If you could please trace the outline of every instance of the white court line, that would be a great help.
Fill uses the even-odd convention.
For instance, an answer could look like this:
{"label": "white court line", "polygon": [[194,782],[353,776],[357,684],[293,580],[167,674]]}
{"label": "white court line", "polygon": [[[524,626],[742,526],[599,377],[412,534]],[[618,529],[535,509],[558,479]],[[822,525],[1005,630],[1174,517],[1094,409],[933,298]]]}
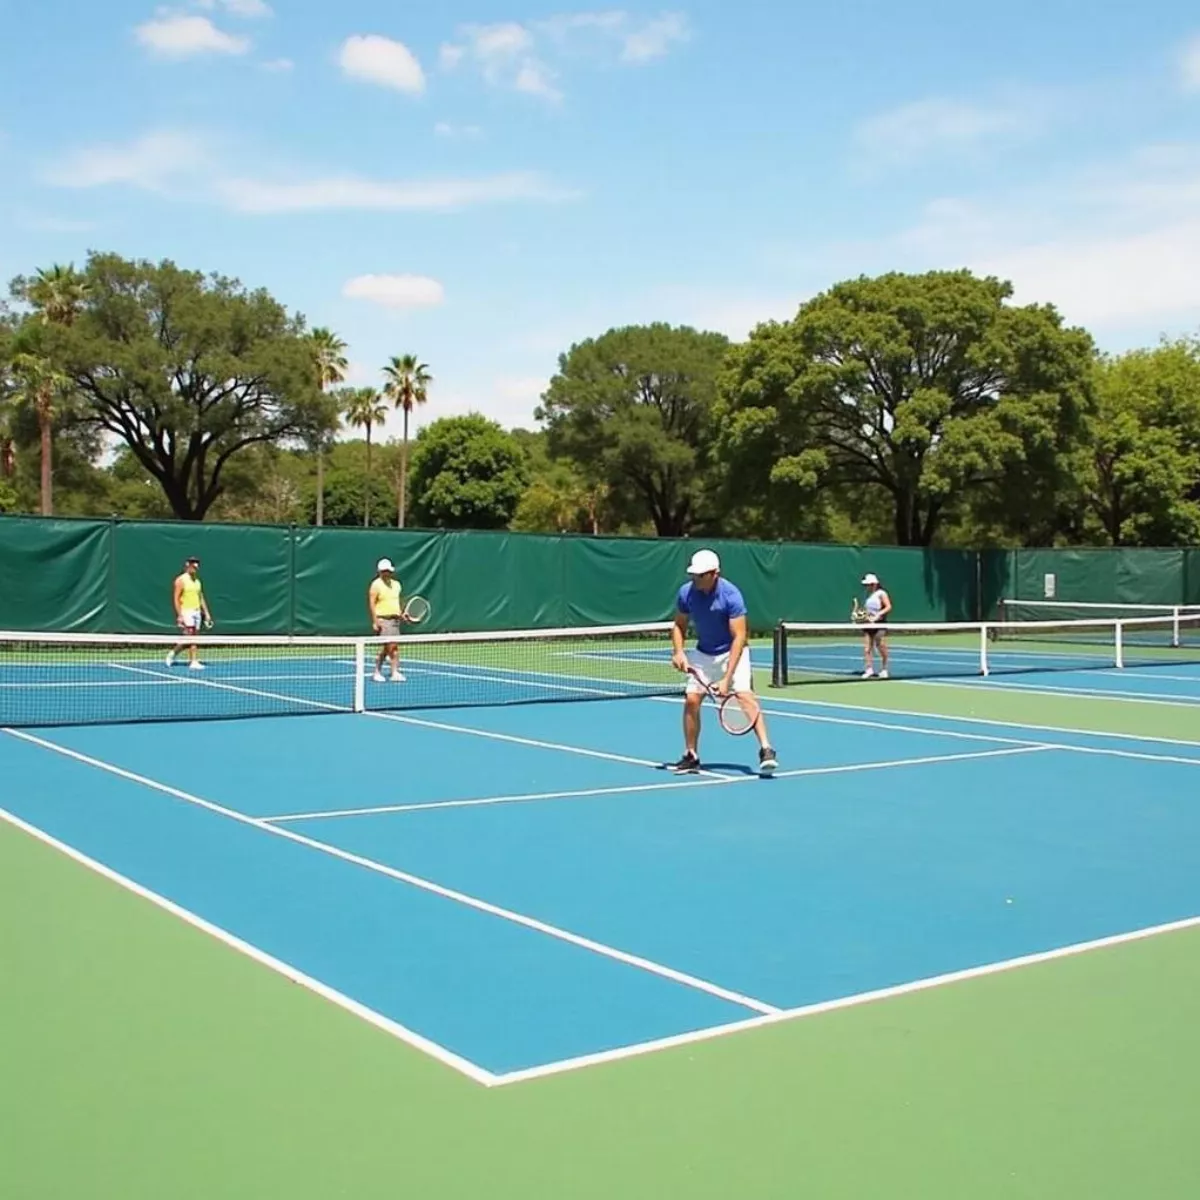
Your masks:
{"label": "white court line", "polygon": [[[662,762],[526,737],[417,717],[402,713],[377,710],[369,710],[363,715],[410,725],[466,734],[492,740],[536,748],[553,750],[632,765],[661,769]],[[701,770],[698,774],[723,780],[727,777],[716,772]]]}
{"label": "white court line", "polygon": [[[857,712],[867,712],[962,724],[1062,734],[1073,736],[1200,748],[1200,741],[1151,735],[1112,732],[1063,726],[1051,726],[1033,723],[963,715],[954,715],[896,708],[877,707],[834,701],[775,695],[762,698],[768,703],[786,704],[803,708],[818,707]],[[935,729],[920,729],[925,733],[945,733],[950,736],[951,731]],[[897,725],[881,722],[880,728],[901,728]]]}
{"label": "white court line", "polygon": [[1033,745],[1042,749],[1134,759],[1144,761],[1169,762],[1200,767],[1200,757],[1194,758],[1163,754],[1133,751],[1114,747],[1089,747],[1057,742],[1042,742],[1030,743],[1028,739],[1013,739],[951,731],[933,730],[865,719],[837,718],[764,709],[765,714],[786,719],[850,725],[893,730],[915,734],[925,734],[980,741],[1014,742],[1020,745]]}
{"label": "white court line", "polygon": [[[694,782],[680,781],[619,787],[525,794],[389,805],[339,810],[324,810],[259,818],[267,822],[291,822],[372,816],[456,808],[488,807],[496,805],[627,794],[674,789],[725,786],[765,782],[759,774],[741,775],[721,775],[714,773],[715,777]],[[843,764],[778,771],[769,777],[773,780],[853,773],[1001,757],[1055,750],[1067,748],[1039,743],[1019,745],[1002,749],[924,756],[915,758]]]}
{"label": "white court line", "polygon": [[515,794],[500,796],[373,806],[335,810],[322,810],[268,816],[261,819],[274,823],[281,823],[328,819],[335,819],[425,811],[446,808],[465,808],[513,803],[628,794],[680,788],[708,787],[736,781],[741,777],[732,775],[690,782],[683,777],[670,782],[535,793]]}
{"label": "white court line", "polygon": [[678,1035],[501,1074],[495,1079],[495,1086],[508,1086],[608,1063],[624,1060],[667,1049],[709,1041],[732,1034],[868,1004],[1059,960],[1167,934],[1200,927],[1200,916],[1185,919],[1001,961],[862,993]]}
{"label": "white court line", "polygon": [[484,1086],[492,1086],[497,1080],[497,1076],[314,978],[127,877],[0,807],[0,819],[94,872],[249,958],[339,1007]]}
{"label": "white court line", "polygon": [[759,1013],[779,1012],[776,1007],[651,960],[635,955],[575,933],[353,853],[226,807],[169,785],[17,729],[7,728],[1,731],[19,739],[129,781],[181,800],[236,822],[330,856],[555,939]]}
{"label": "white court line", "polygon": [[1160,706],[1164,705],[1193,706],[1200,702],[1200,697],[1193,698],[1169,693],[1152,693],[1134,692],[1112,689],[1093,689],[1071,686],[1055,687],[1046,685],[1024,684],[1004,675],[993,675],[985,679],[981,678],[970,681],[935,680],[925,679],[899,679],[895,681],[924,687],[987,688],[1056,697],[1071,696],[1080,698],[1118,701],[1122,703],[1136,703]]}

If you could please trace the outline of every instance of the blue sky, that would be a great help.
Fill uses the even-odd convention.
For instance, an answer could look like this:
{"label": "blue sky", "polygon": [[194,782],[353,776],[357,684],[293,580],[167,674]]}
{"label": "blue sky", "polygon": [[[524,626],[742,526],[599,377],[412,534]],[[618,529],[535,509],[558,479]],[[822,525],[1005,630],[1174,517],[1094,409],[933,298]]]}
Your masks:
{"label": "blue sky", "polygon": [[762,1],[614,8],[488,0],[422,5],[365,0],[200,0],[13,3],[3,21],[11,43],[0,85],[0,277],[82,258],[91,247],[234,275],[338,332],[349,343],[353,384],[372,384],[389,355],[417,352],[436,377],[422,420],[472,410],[530,428],[537,396],[570,343],[616,325],[660,319],[745,335],[757,320],[788,317],[805,297],[857,273],[966,266],[1012,279],[1019,300],[1051,301],[1113,351],[1200,329],[1200,14],[1172,0],[1081,9],[1059,0],[980,6],[922,0],[815,6]]}

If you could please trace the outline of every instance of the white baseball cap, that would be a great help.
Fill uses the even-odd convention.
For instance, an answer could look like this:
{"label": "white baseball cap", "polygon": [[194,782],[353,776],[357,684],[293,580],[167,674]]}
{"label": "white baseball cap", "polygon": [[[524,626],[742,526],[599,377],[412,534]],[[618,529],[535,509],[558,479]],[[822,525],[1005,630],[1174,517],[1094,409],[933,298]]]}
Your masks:
{"label": "white baseball cap", "polygon": [[377,564],[377,571],[382,572],[386,571],[390,572],[395,570],[392,563],[388,558],[382,558]]}
{"label": "white baseball cap", "polygon": [[697,576],[720,570],[720,560],[716,553],[707,549],[703,549],[696,552],[692,557],[687,570],[688,575]]}
{"label": "white baseball cap", "polygon": [[868,573],[862,578],[861,583],[864,585],[878,585],[880,581],[876,575],[872,573]]}

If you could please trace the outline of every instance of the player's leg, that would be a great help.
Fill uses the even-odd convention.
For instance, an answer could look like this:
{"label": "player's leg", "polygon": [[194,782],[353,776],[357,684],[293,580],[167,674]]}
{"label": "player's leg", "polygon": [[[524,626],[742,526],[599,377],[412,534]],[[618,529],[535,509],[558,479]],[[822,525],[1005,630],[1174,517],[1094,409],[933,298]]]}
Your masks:
{"label": "player's leg", "polygon": [[885,629],[879,629],[876,640],[881,660],[881,665],[880,678],[883,679],[889,678],[889,647]]}
{"label": "player's leg", "polygon": [[[689,674],[682,717],[685,748],[681,758],[671,765],[671,769],[683,773],[698,771],[700,766],[698,745],[701,728],[701,707],[705,693],[703,686]],[[689,664],[709,678],[714,665],[711,657],[692,650],[688,655]]]}
{"label": "player's leg", "polygon": [[201,612],[184,612],[184,632],[189,635],[187,642],[189,665],[190,670],[202,670],[203,666],[199,659],[199,648],[196,639],[200,626],[202,617]]}
{"label": "player's leg", "polygon": [[391,643],[388,648],[391,667],[391,676],[392,682],[405,682],[405,677],[400,668],[399,657],[399,643]]}
{"label": "player's leg", "polygon": [[864,661],[863,678],[872,678],[874,674],[874,642],[873,631],[868,630],[864,633],[863,646],[864,653],[863,655]]}
{"label": "player's leg", "polygon": [[757,697],[753,690],[751,651],[746,647],[735,669],[732,684],[732,690],[747,711],[756,711],[757,715],[752,729],[759,743],[759,770],[767,774],[773,772],[778,766],[777,756],[771,744],[766,720]]}

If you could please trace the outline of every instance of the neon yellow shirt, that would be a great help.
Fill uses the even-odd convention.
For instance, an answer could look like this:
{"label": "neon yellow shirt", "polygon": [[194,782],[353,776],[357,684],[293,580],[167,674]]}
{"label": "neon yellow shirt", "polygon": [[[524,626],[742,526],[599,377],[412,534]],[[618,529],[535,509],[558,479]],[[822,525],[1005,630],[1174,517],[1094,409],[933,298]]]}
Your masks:
{"label": "neon yellow shirt", "polygon": [[371,583],[370,594],[373,606],[373,612],[376,617],[398,617],[401,612],[401,604],[402,590],[400,582],[394,578],[389,582],[385,582],[382,578],[377,578]]}
{"label": "neon yellow shirt", "polygon": [[180,607],[182,611],[200,611],[202,607],[202,586],[198,577],[194,577],[185,572],[177,580],[180,590]]}

